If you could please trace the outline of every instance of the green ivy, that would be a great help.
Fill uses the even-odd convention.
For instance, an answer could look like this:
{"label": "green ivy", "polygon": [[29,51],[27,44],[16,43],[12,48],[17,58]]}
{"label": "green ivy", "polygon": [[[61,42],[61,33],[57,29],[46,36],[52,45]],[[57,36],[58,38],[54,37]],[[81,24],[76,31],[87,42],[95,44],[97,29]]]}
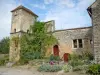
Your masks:
{"label": "green ivy", "polygon": [[37,22],[33,25],[31,25],[29,32],[29,33],[23,35],[20,39],[21,53],[21,61],[22,59],[26,60],[41,59],[45,57],[46,49],[47,47],[52,45],[56,43],[57,43],[57,42],[56,38],[51,34],[53,33],[49,33],[49,35],[46,31],[45,24],[44,22]]}
{"label": "green ivy", "polygon": [[99,74],[100,74],[100,64],[92,64],[94,65],[90,65],[88,68],[87,73],[94,74],[92,75]]}

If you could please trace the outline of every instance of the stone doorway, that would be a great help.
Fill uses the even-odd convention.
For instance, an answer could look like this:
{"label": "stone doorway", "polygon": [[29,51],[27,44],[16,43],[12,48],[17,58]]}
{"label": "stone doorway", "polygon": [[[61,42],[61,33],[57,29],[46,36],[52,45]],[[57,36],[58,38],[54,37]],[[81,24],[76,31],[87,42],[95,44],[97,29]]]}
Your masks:
{"label": "stone doorway", "polygon": [[59,56],[59,49],[58,45],[55,45],[53,48],[53,52],[54,56]]}

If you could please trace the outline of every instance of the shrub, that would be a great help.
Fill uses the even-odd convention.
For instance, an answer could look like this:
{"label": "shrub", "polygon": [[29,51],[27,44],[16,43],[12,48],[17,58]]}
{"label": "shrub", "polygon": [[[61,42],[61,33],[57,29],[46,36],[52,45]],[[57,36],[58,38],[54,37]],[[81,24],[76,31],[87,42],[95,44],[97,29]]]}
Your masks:
{"label": "shrub", "polygon": [[57,42],[56,38],[52,35],[52,33],[47,34],[46,27],[45,28],[45,23],[43,22],[38,22],[40,21],[36,22],[35,23],[35,24],[30,26],[29,33],[27,34],[23,34],[25,35],[21,36],[20,41],[21,52],[20,53],[21,56],[20,59],[32,60],[37,59],[41,59],[45,57],[47,48],[50,46],[51,46],[56,43],[57,43]]}
{"label": "shrub", "polygon": [[96,74],[100,74],[100,64],[92,64],[94,65],[90,65],[88,68],[87,73],[95,75]]}
{"label": "shrub", "polygon": [[16,64],[25,65],[23,64],[28,64],[28,61],[30,60],[24,59],[20,59],[18,63]]}
{"label": "shrub", "polygon": [[8,61],[9,60],[8,55],[4,55],[4,56],[0,58],[0,66],[1,66],[5,65]]}
{"label": "shrub", "polygon": [[71,60],[70,62],[69,60],[69,64],[73,67],[75,67],[80,65],[84,65],[84,61],[80,60]]}
{"label": "shrub", "polygon": [[2,38],[4,39],[0,40],[0,54],[8,54],[9,52],[9,40],[10,42],[9,37],[5,37],[7,38]]}
{"label": "shrub", "polygon": [[79,65],[81,66],[77,66],[73,68],[73,71],[83,71],[81,70],[86,71],[88,67],[88,66],[89,65]]}
{"label": "shrub", "polygon": [[67,64],[68,65],[65,65],[61,68],[65,71],[63,72],[66,72],[72,71],[72,66],[71,66]]}
{"label": "shrub", "polygon": [[41,65],[38,69],[38,71],[51,72],[56,72],[62,70],[62,66],[60,65],[55,65],[43,64],[45,65]]}
{"label": "shrub", "polygon": [[59,56],[55,56],[52,54],[51,54],[49,59],[51,60],[49,61],[59,61],[60,59],[60,57]]}

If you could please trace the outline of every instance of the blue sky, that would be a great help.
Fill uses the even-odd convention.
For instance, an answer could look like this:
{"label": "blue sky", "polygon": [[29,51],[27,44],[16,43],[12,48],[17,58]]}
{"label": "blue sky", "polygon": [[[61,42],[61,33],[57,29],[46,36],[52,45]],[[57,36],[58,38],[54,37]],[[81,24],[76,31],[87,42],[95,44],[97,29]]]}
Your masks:
{"label": "blue sky", "polygon": [[1,39],[6,36],[9,36],[10,35],[11,19],[11,13],[10,11],[15,8],[19,5],[21,4],[26,7],[30,9],[39,16],[38,20],[43,21],[55,20],[55,22],[56,30],[63,29],[73,28],[80,27],[84,27],[91,26],[91,19],[87,12],[87,10],[86,9],[96,0],[0,0],[0,18],[3,18],[0,21],[0,39]]}

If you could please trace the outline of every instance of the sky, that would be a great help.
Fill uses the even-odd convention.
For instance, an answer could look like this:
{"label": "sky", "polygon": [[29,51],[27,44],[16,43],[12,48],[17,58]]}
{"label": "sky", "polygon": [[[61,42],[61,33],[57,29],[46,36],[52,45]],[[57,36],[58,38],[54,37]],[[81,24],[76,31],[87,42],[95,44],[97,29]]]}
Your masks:
{"label": "sky", "polygon": [[56,30],[67,29],[72,28],[83,27],[87,27],[92,25],[91,23],[91,19],[86,9],[94,2],[96,1],[94,0],[0,0],[0,39],[4,38],[2,37],[10,36],[11,20],[11,16],[12,16],[10,11],[17,7],[17,6],[22,5],[28,8],[33,11],[33,12],[39,16],[38,19],[39,21],[43,21],[45,22],[51,20],[55,20],[55,24]]}

